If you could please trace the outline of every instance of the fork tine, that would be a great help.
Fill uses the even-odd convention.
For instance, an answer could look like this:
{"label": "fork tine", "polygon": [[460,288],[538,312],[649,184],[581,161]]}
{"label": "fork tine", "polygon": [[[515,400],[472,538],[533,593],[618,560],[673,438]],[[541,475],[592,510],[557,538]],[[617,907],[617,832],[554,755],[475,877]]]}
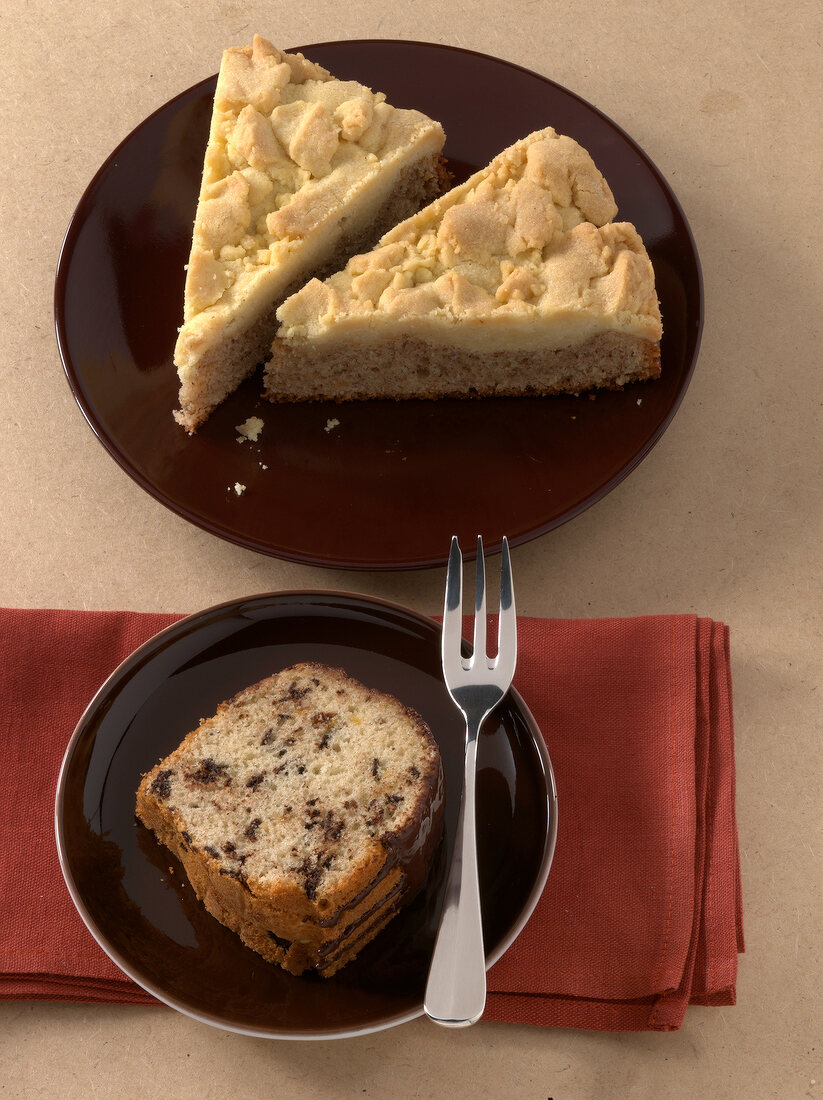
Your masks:
{"label": "fork tine", "polygon": [[441,646],[442,659],[446,668],[446,660],[458,659],[461,652],[462,630],[462,556],[457,538],[453,535],[448,561]]}
{"label": "fork tine", "polygon": [[517,627],[510,554],[507,537],[504,536],[502,545],[498,647],[498,652],[494,665],[509,677],[513,677],[517,656]]}
{"label": "fork tine", "polygon": [[473,667],[478,658],[485,663],[487,647],[486,598],[485,568],[482,537],[478,536],[477,545],[474,628],[473,639],[473,651],[471,662],[467,667]]}

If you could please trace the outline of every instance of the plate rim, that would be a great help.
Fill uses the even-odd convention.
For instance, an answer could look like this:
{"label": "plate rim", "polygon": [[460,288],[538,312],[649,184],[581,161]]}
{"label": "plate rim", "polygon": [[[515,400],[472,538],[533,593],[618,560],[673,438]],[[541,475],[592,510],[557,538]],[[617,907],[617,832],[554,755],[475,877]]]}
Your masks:
{"label": "plate rim", "polygon": [[[92,717],[108,692],[120,681],[127,682],[133,672],[170,634],[188,632],[200,618],[205,622],[232,608],[263,601],[300,600],[308,597],[325,602],[330,599],[352,600],[410,618],[439,633],[436,620],[408,607],[382,598],[346,590],[318,589],[296,589],[271,591],[227,600],[184,616],[157,631],[127,655],[103,681],[83,711],[66,746],[59,770],[54,801],[54,836],[61,873],[75,909],[94,939],[111,961],[137,985],[165,1005],[197,1021],[230,1032],[262,1038],[297,1041],[321,1041],[349,1038],[383,1031],[424,1016],[424,1004],[386,1017],[379,1022],[328,1031],[309,1031],[291,1032],[228,1022],[207,1011],[196,1011],[165,991],[153,980],[143,975],[112,945],[92,917],[70,868],[70,858],[64,830],[67,776],[76,750]],[[547,817],[547,832],[539,868],[530,892],[512,927],[486,958],[487,971],[505,954],[526,926],[546,886],[555,853],[557,834],[557,786],[548,747],[530,709],[517,689],[511,686],[508,695],[529,731],[545,781]]]}
{"label": "plate rim", "polygon": [[[210,535],[261,555],[302,565],[357,573],[368,571],[391,572],[424,570],[444,566],[448,555],[431,555],[415,560],[397,558],[390,560],[343,559],[322,553],[272,546],[270,542],[241,532],[178,501],[152,483],[146,474],[124,455],[96,418],[68,349],[65,300],[71,254],[94,191],[101,178],[136,133],[178,101],[217,81],[215,72],[170,97],[134,125],[99,166],[82,193],[72,213],[60,245],[55,272],[53,299],[53,321],[58,352],[66,381],[86,423],[117,465],[150,497],[182,519]],[[583,96],[539,72],[497,55],[456,45],[416,39],[382,38],[333,39],[287,48],[287,52],[303,52],[336,46],[407,46],[453,52],[512,68],[540,81],[581,104],[619,134],[649,168],[658,185],[680,220],[694,268],[696,311],[686,328],[686,340],[693,339],[693,349],[672,404],[645,442],[607,480],[567,510],[508,538],[511,547],[521,546],[565,525],[602,500],[628,478],[656,446],[670,425],[689,389],[699,356],[705,319],[705,293],[702,266],[693,231],[677,194],[655,162],[621,125]],[[487,541],[488,553],[499,553],[503,538]]]}

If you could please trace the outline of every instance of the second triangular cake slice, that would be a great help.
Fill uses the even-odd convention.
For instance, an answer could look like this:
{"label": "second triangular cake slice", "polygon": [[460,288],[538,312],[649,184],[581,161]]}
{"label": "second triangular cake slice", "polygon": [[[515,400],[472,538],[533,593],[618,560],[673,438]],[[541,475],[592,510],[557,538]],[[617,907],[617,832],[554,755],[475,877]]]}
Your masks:
{"label": "second triangular cake slice", "polygon": [[299,54],[283,53],[257,35],[252,46],[225,51],[217,83],[185,287],[184,318],[173,357],[180,379],[178,422],[192,433],[267,355],[277,326],[274,310],[281,301],[313,275],[333,272],[358,250],[372,246],[383,232],[441,193],[443,129],[419,111],[392,108],[382,95],[354,81],[341,81]]}
{"label": "second triangular cake slice", "polygon": [[375,250],[351,259],[345,269],[323,281],[313,280],[279,307],[280,328],[266,372],[266,396],[275,401],[542,395],[622,387],[628,382],[659,376],[661,321],[652,266],[639,234],[630,223],[612,221],[618,211],[610,189],[587,152],[573,140],[549,128],[532,134],[500,153],[489,166],[384,235]]}

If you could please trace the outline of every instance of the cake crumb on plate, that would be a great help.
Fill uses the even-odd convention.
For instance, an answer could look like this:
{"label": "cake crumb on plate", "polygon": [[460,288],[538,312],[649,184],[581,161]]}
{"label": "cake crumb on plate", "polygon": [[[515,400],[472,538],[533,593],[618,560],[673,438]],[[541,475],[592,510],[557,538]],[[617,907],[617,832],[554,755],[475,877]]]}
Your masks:
{"label": "cake crumb on plate", "polygon": [[239,433],[237,437],[237,443],[243,443],[246,439],[256,442],[264,426],[264,422],[260,417],[251,416],[242,424],[235,426],[235,430]]}

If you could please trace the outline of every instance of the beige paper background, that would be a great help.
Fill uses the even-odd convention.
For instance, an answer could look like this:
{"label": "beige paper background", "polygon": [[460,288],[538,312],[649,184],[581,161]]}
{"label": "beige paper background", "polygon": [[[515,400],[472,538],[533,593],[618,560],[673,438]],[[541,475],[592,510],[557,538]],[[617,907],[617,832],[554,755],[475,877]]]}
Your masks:
{"label": "beige paper background", "polygon": [[0,226],[3,255],[0,598],[6,605],[188,611],[257,591],[299,587],[354,589],[435,613],[441,604],[440,571],[395,575],[328,572],[266,559],[200,533],[141,492],[105,453],[84,423],[63,378],[52,330],[53,278],[60,242],[76,202],[101,162],[137,123],[171,96],[216,70],[223,46],[247,42],[257,30],[285,47],[352,37],[416,38],[493,53],[550,77],[597,105],[639,142],[671,182],[692,225],[704,267],[707,319],[698,368],[681,410],[655,450],[619,489],[566,527],[514,551],[520,612],[568,616],[694,611],[727,621],[732,629],[738,760],[738,799],[748,952],[741,960],[737,1008],[690,1009],[681,1032],[668,1035],[605,1035],[486,1024],[455,1034],[421,1020],[386,1033],[335,1043],[274,1043],[215,1031],[164,1009],[0,1003],[0,1086],[4,1096],[343,1097],[800,1097],[821,1095],[821,654],[821,218],[821,15],[810,0],[786,8],[762,1],[738,5],[643,0],[498,4],[469,0],[456,7],[424,0],[412,7],[316,0],[304,8],[281,4],[14,0],[3,11]]}

